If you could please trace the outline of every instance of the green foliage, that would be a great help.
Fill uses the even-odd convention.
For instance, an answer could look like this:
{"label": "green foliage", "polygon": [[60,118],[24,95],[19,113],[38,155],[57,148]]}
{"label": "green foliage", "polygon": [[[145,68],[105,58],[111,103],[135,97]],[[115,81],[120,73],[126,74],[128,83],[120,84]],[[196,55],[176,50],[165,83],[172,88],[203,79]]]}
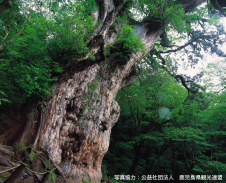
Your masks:
{"label": "green foliage", "polygon": [[89,59],[90,58],[94,61],[95,60],[95,56],[93,54],[89,53],[88,54]]}
{"label": "green foliage", "polygon": [[[26,98],[32,95],[45,96],[49,91],[50,85],[56,80],[58,75],[62,72],[62,68],[64,68],[69,64],[71,57],[82,57],[88,53],[87,40],[94,29],[93,22],[90,16],[90,12],[95,10],[95,2],[91,0],[90,1],[74,2],[76,3],[69,2],[62,7],[53,4],[49,7],[52,13],[48,18],[40,13],[39,7],[37,7],[37,11],[29,11],[26,8],[22,9],[18,6],[14,7],[26,12],[24,12],[24,15],[15,11],[5,11],[1,17],[1,25],[7,25],[7,29],[0,27],[0,35],[2,39],[3,50],[0,53],[0,67],[1,77],[0,84],[1,88],[0,95],[0,104],[3,102],[8,102],[20,104],[24,102]],[[9,32],[9,36],[5,36],[5,32]],[[48,4],[44,4],[48,9]],[[17,19],[13,19],[16,15]],[[95,57],[90,55],[92,59]]]}
{"label": "green foliage", "polygon": [[38,157],[38,153],[34,152],[35,151],[31,151],[30,157],[31,161],[34,161],[35,158]]}
{"label": "green foliage", "polygon": [[92,178],[93,177],[88,177],[84,179],[83,182],[86,183],[93,183],[94,182]]}
{"label": "green foliage", "polygon": [[[214,92],[193,94],[187,95],[186,89],[174,81],[174,79],[168,75],[156,64],[155,68],[143,70],[140,80],[133,85],[120,91],[117,97],[117,101],[121,108],[121,115],[119,121],[112,130],[111,144],[103,162],[107,166],[108,175],[133,174],[138,175],[153,174],[166,174],[173,175],[174,178],[180,175],[194,174],[195,175],[221,175],[225,176],[226,165],[225,152],[226,148],[224,141],[226,133],[225,118],[225,107],[226,97],[225,93]],[[171,115],[168,117],[161,117],[160,110],[162,108],[169,109]],[[223,71],[218,73],[222,74],[222,81],[224,81]],[[108,166],[114,163],[114,167]],[[171,166],[175,163],[175,167]]]}
{"label": "green foliage", "polygon": [[0,104],[1,106],[2,102],[11,102],[5,98],[8,96],[4,93],[5,92],[0,91],[0,97],[1,95],[0,100]]}
{"label": "green foliage", "polygon": [[126,143],[122,141],[120,141],[116,143],[116,145],[119,149],[123,149],[132,150],[133,148],[134,143],[135,145],[135,141],[131,141]]}
{"label": "green foliage", "polygon": [[54,183],[56,180],[56,176],[54,172],[50,172],[49,175],[50,181],[51,179]]}
{"label": "green foliage", "polygon": [[[60,58],[63,63],[73,57],[81,57],[88,53],[88,49],[86,46],[86,42],[91,33],[94,29],[92,20],[90,16],[81,17],[81,14],[86,14],[86,9],[79,3],[75,3],[69,5],[63,9],[55,10],[53,16],[53,23],[49,29],[52,39],[49,39],[49,48],[48,50],[52,58],[56,59]],[[73,12],[77,12],[76,14]]]}
{"label": "green foliage", "polygon": [[[56,72],[60,71],[56,63],[52,61],[50,57],[48,57],[47,50],[44,48],[46,47],[44,42],[42,42],[42,32],[37,29],[28,26],[27,30],[28,34],[26,34],[22,37],[15,39],[12,44],[8,45],[4,48],[4,55],[2,54],[2,61],[0,66],[1,72],[4,72],[3,78],[0,82],[3,87],[2,89],[8,96],[10,101],[14,102],[22,102],[25,98],[33,93],[42,95],[47,93],[51,82],[57,79],[51,76],[51,72]],[[18,87],[26,93],[18,99],[15,93],[19,92],[18,91]],[[37,33],[35,35],[32,33]]]}
{"label": "green foliage", "polygon": [[135,27],[127,25],[125,25],[121,28],[121,32],[116,40],[116,44],[122,44],[123,52],[123,53],[120,52],[120,50],[118,50],[119,54],[132,53],[133,52],[141,51],[145,52],[144,47],[144,45],[139,37],[136,36],[134,29]]}
{"label": "green foliage", "polygon": [[94,13],[96,10],[97,9],[95,0],[83,0],[82,3],[82,5],[85,11],[83,11],[84,17],[89,16],[87,15],[91,15],[92,10]]}
{"label": "green foliage", "polygon": [[[189,28],[187,24],[186,26],[185,20],[186,18],[184,11],[184,10],[181,5],[171,5],[165,12],[163,15],[163,17],[165,20],[164,24],[167,25],[166,30],[172,29],[177,31],[180,32],[188,32]],[[176,10],[177,12],[174,11]]]}
{"label": "green foliage", "polygon": [[[120,63],[125,64],[130,58],[129,54],[133,52],[137,52],[141,51],[144,53],[145,53],[145,49],[144,45],[141,40],[135,33],[135,27],[128,25],[123,25],[119,34],[116,40],[115,41],[114,45],[108,45],[108,46],[104,51],[104,55],[109,58],[107,58],[107,63],[108,61],[109,66],[113,66],[116,63]],[[126,20],[124,19],[119,19],[118,22],[123,22]]]}
{"label": "green foliage", "polygon": [[[169,140],[170,140],[165,131],[159,127],[166,119],[160,117],[159,109],[163,106],[173,109],[181,106],[186,98],[187,97],[186,90],[179,85],[175,84],[174,80],[163,71],[160,69],[150,77],[148,77],[148,70],[144,77],[140,77],[140,82],[138,81],[133,85],[119,92],[117,100],[121,108],[121,118],[118,123],[113,129],[112,134],[117,136],[116,142],[113,135],[113,142],[111,142],[110,150],[105,157],[107,162],[115,165],[114,168],[108,168],[109,174],[120,174],[117,172],[126,172],[127,175],[134,164],[134,163],[139,153],[144,153],[149,150],[150,146],[154,149],[158,147],[159,149],[167,146]],[[146,174],[147,168],[149,173],[154,171],[153,165],[158,166],[159,160],[164,165],[164,158],[154,161],[155,158],[147,161],[147,157],[140,160],[133,173],[140,174]],[[171,173],[170,171],[166,171],[165,174]],[[170,124],[164,123],[167,127]],[[167,120],[172,120],[174,116],[173,117]],[[177,94],[181,92],[181,96]],[[123,153],[117,153],[119,152],[125,152]],[[119,161],[122,159],[123,157],[123,161]],[[156,175],[158,172],[156,169]]]}
{"label": "green foliage", "polygon": [[2,176],[1,178],[0,176],[0,181],[1,181],[8,176]]}

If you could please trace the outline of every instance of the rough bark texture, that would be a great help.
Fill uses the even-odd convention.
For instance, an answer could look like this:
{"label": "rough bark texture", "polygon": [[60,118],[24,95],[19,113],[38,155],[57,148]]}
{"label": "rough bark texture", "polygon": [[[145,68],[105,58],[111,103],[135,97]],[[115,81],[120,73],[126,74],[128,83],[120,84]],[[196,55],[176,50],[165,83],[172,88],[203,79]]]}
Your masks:
{"label": "rough bark texture", "polygon": [[[33,113],[27,114],[27,130],[24,131],[21,141],[34,138],[34,129],[38,129],[34,144],[35,147],[39,147],[48,153],[53,162],[60,166],[66,177],[72,177],[72,179],[84,180],[86,178],[92,178],[94,182],[100,182],[102,177],[101,168],[101,163],[104,156],[108,149],[111,130],[118,119],[120,114],[120,108],[115,100],[118,90],[131,84],[136,80],[134,75],[126,77],[134,68],[135,63],[144,56],[143,52],[131,53],[129,62],[123,65],[119,64],[109,68],[105,61],[95,62],[88,60],[84,60],[71,66],[70,71],[66,72],[53,87],[54,92],[52,99],[42,105],[35,123],[30,116],[35,114]],[[145,26],[139,28],[137,33],[141,36],[146,44],[146,51],[149,52],[155,41],[162,31],[160,30],[147,34]]]}
{"label": "rough bark texture", "polygon": [[[66,72],[52,87],[52,94],[49,100],[46,99],[39,103],[38,107],[35,105],[26,111],[26,115],[21,119],[21,123],[12,130],[8,135],[9,140],[7,144],[12,145],[15,140],[22,142],[26,141],[29,144],[33,144],[33,148],[40,149],[46,152],[55,165],[59,166],[61,171],[65,177],[71,177],[75,182],[79,180],[83,181],[90,178],[95,182],[100,182],[102,177],[101,168],[102,160],[109,147],[110,134],[112,128],[119,118],[120,112],[120,108],[115,99],[117,94],[120,89],[131,85],[136,81],[136,75],[130,72],[134,69],[136,64],[146,54],[142,52],[131,53],[129,61],[123,64],[119,64],[116,62],[113,66],[109,67],[103,55],[101,47],[105,46],[114,42],[117,33],[108,34],[109,29],[117,15],[125,3],[123,0],[118,7],[114,6],[113,0],[95,0],[99,9],[91,16],[101,21],[98,29],[96,29],[88,44],[91,53],[95,54],[96,60],[93,61],[86,57],[81,59],[75,59]],[[136,34],[140,37],[145,45],[146,53],[150,52],[156,40],[163,31],[158,27],[154,27],[147,22],[137,26]]]}
{"label": "rough bark texture", "polygon": [[[143,52],[131,54],[131,60],[126,64],[121,66],[117,65],[110,70],[104,61],[97,63],[87,60],[83,61],[86,66],[84,70],[76,70],[76,65],[70,69],[72,74],[66,73],[60,80],[53,98],[47,102],[45,109],[42,109],[41,116],[41,126],[39,129],[41,133],[40,139],[36,141],[43,149],[47,151],[49,155],[56,164],[60,166],[67,177],[75,177],[80,180],[83,180],[88,177],[92,177],[95,182],[100,182],[102,176],[101,171],[101,163],[104,156],[108,149],[110,137],[111,129],[118,120],[120,113],[120,108],[115,100],[116,95],[121,87],[122,80],[127,76],[134,67],[134,64],[144,56]],[[143,35],[148,43],[147,52],[149,50],[161,32],[160,30],[148,35]],[[144,34],[142,29],[140,33]]]}

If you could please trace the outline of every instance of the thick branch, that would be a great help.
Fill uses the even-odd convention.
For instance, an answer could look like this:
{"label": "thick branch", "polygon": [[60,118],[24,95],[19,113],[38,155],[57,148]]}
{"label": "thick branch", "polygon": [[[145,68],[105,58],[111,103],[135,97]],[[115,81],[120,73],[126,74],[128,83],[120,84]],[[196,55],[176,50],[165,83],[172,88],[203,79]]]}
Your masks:
{"label": "thick branch", "polygon": [[217,0],[215,0],[211,3],[213,3],[214,8],[218,10],[222,15],[226,17],[226,13],[224,9],[219,5]]}
{"label": "thick branch", "polygon": [[189,92],[194,93],[198,93],[198,91],[194,91],[189,88],[188,87],[185,80],[183,76],[179,75],[177,75],[176,74],[175,79],[180,79],[182,84],[188,91]]}
{"label": "thick branch", "polygon": [[124,6],[126,2],[126,0],[121,0],[123,1],[119,4],[120,5],[116,7],[115,15],[116,14],[117,15]]}
{"label": "thick branch", "polygon": [[133,71],[131,71],[129,75],[123,79],[121,85],[121,89],[124,88],[128,87],[132,85],[136,82],[137,77],[135,68]]}
{"label": "thick branch", "polygon": [[202,4],[202,3],[206,1],[207,0],[192,0],[191,2],[187,4],[183,4],[182,6],[184,9],[185,13],[188,13],[192,11],[198,6]]}

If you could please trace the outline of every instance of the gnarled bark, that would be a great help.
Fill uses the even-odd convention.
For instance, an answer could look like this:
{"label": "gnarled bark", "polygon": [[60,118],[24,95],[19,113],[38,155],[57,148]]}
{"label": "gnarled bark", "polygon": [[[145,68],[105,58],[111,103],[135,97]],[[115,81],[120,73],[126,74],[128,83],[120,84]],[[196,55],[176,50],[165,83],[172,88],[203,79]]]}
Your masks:
{"label": "gnarled bark", "polygon": [[[101,163],[104,156],[108,149],[111,130],[118,119],[120,114],[120,108],[115,100],[117,93],[121,87],[124,87],[132,84],[130,76],[124,79],[134,67],[135,63],[144,56],[144,52],[139,52],[130,54],[130,59],[128,63],[123,65],[116,65],[109,69],[105,61],[98,62],[94,62],[88,59],[71,66],[71,70],[65,73],[53,87],[55,90],[52,98],[48,101],[43,103],[38,115],[32,112],[28,113],[26,119],[26,129],[20,139],[21,143],[29,138],[31,139],[35,138],[33,146],[41,149],[47,152],[52,161],[61,167],[66,177],[71,177],[74,179],[83,180],[90,177],[96,182],[100,182],[102,177],[101,168]],[[146,43],[146,49],[148,53],[161,32],[161,30],[148,34],[144,28],[140,27],[139,32],[140,35]],[[37,120],[32,122],[32,118]],[[34,132],[38,130],[37,135]],[[33,114],[36,118],[31,117]]]}
{"label": "gnarled bark", "polygon": [[[62,168],[66,176],[75,177],[80,180],[83,180],[88,177],[92,177],[95,182],[100,182],[102,176],[101,171],[101,163],[104,156],[108,149],[111,129],[118,120],[120,112],[120,108],[115,100],[116,95],[121,87],[122,80],[128,75],[133,68],[135,63],[143,57],[145,53],[139,52],[141,53],[132,53],[130,60],[126,65],[117,65],[113,68],[109,70],[107,65],[104,61],[97,63],[87,64],[87,67],[83,70],[76,71],[72,69],[72,75],[65,74],[58,83],[59,83],[53,98],[47,102],[45,109],[42,109],[41,115],[43,120],[41,122],[41,135],[35,143],[41,142],[41,148],[47,151],[52,160]],[[147,42],[152,44],[148,44],[147,51],[149,51],[152,45],[161,32],[160,30],[151,34],[146,37]],[[85,62],[89,63],[91,61],[87,60]]]}

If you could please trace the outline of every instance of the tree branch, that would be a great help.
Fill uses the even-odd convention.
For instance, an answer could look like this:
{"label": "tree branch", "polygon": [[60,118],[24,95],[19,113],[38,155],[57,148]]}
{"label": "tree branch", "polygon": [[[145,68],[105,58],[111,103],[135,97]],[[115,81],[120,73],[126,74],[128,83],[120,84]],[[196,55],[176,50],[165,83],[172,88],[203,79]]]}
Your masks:
{"label": "tree branch", "polygon": [[[187,84],[185,83],[190,81],[185,81],[184,77],[180,75],[176,75],[175,73],[171,73],[164,65],[161,65],[161,68],[165,70],[170,76],[175,78],[176,79],[180,79],[181,82],[183,86],[187,89],[188,93],[190,92],[193,93],[198,93],[198,91],[190,90],[192,89],[188,88]],[[152,64],[151,63],[147,61],[147,62],[151,67]],[[164,58],[160,56],[159,58],[161,59],[165,59]]]}
{"label": "tree branch", "polygon": [[214,8],[218,10],[224,17],[226,17],[226,13],[224,9],[218,4],[217,0],[214,0],[213,4]]}
{"label": "tree branch", "polygon": [[122,9],[126,2],[126,0],[121,0],[123,1],[119,4],[120,5],[116,7],[115,16],[117,16],[117,15],[121,9]]}
{"label": "tree branch", "polygon": [[189,94],[189,92],[194,93],[198,93],[198,91],[191,90],[190,87],[189,89],[186,83],[187,82],[189,81],[185,81],[184,77],[181,75],[177,75],[176,74],[175,79],[180,79],[182,84],[188,91]]}
{"label": "tree branch", "polygon": [[[23,23],[25,24],[22,30],[23,31],[18,32],[16,35],[16,37],[21,35],[25,32],[26,28],[26,23],[28,23],[29,22],[29,17],[28,18],[28,19],[25,19],[27,20]],[[5,28],[5,30],[6,36],[4,38],[1,44],[0,45],[0,51],[3,50],[3,44],[4,46],[3,42],[8,36],[9,34],[6,30]],[[10,42],[14,42],[12,41],[16,38],[13,38],[8,41]],[[30,10],[29,16],[31,15],[31,7]],[[4,44],[6,45],[9,43]]]}
{"label": "tree branch", "polygon": [[134,70],[131,71],[129,75],[122,80],[121,85],[121,89],[124,88],[128,87],[132,85],[136,82],[137,77],[135,68]]}
{"label": "tree branch", "polygon": [[193,11],[196,7],[200,5],[207,0],[192,0],[191,2],[187,4],[183,4],[182,6],[184,9],[185,13],[187,13]]}
{"label": "tree branch", "polygon": [[162,51],[158,52],[159,54],[162,53],[167,53],[176,52],[186,47],[194,42],[195,42],[199,39],[213,38],[212,37],[214,36],[208,35],[201,35],[197,37],[190,41],[184,45],[182,46],[178,46],[178,48],[177,49],[165,51],[166,52]]}

